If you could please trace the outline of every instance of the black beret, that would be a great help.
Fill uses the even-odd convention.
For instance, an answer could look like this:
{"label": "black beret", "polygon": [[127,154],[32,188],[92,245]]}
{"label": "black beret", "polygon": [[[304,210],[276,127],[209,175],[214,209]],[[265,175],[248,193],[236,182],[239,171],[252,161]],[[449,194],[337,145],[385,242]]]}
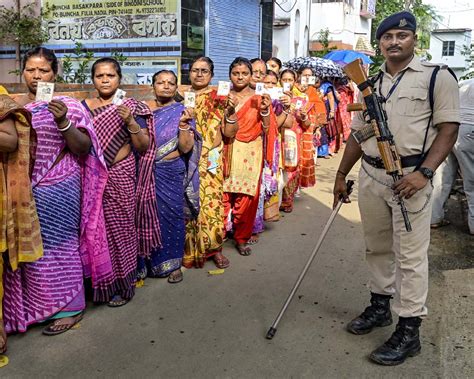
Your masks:
{"label": "black beret", "polygon": [[379,40],[384,33],[391,29],[397,29],[410,30],[416,33],[416,20],[415,16],[411,13],[407,11],[403,11],[391,15],[384,19],[380,24],[377,29],[376,34],[376,39]]}

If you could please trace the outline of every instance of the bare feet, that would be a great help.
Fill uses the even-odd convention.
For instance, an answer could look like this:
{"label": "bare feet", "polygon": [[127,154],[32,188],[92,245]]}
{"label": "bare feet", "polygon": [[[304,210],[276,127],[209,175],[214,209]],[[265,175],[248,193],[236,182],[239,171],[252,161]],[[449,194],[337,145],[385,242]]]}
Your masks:
{"label": "bare feet", "polygon": [[258,243],[259,239],[259,235],[257,234],[253,234],[247,242],[248,245],[253,245],[257,243]]}

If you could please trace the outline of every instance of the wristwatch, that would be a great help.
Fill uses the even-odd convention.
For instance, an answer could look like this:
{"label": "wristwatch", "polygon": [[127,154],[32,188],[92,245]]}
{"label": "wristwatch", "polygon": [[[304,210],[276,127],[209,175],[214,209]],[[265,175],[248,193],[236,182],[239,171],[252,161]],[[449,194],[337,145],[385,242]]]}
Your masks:
{"label": "wristwatch", "polygon": [[416,171],[420,171],[424,177],[430,180],[432,180],[434,175],[434,171],[429,168],[425,167],[421,167]]}

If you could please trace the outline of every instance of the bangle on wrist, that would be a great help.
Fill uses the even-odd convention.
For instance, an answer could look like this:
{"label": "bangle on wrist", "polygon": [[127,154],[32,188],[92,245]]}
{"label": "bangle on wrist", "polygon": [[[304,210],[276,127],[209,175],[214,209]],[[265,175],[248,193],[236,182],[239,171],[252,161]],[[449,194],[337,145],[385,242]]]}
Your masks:
{"label": "bangle on wrist", "polygon": [[62,128],[61,128],[58,126],[57,130],[61,132],[65,132],[70,129],[71,125],[72,127],[72,123],[69,119],[68,122],[68,123],[66,127]]}
{"label": "bangle on wrist", "polygon": [[270,111],[268,108],[266,113],[262,113],[262,111],[260,111],[260,116],[262,117],[266,117],[270,115]]}
{"label": "bangle on wrist", "polygon": [[338,169],[337,172],[339,174],[343,175],[345,178],[347,175],[347,173],[345,173]]}
{"label": "bangle on wrist", "polygon": [[237,119],[233,120],[230,120],[226,115],[225,118],[226,123],[233,124],[235,124],[237,121]]}
{"label": "bangle on wrist", "polygon": [[129,133],[134,134],[138,134],[141,130],[140,126],[139,129],[136,131],[132,131],[127,125],[127,131],[128,129]]}
{"label": "bangle on wrist", "polygon": [[180,126],[178,126],[178,129],[181,131],[190,131],[190,127],[188,124],[187,128],[184,128]]}
{"label": "bangle on wrist", "polygon": [[301,121],[306,122],[308,119],[307,115],[304,119],[302,118],[301,117]]}
{"label": "bangle on wrist", "polygon": [[283,108],[283,113],[286,113],[284,114],[289,115],[290,113],[289,108],[288,110],[284,109]]}

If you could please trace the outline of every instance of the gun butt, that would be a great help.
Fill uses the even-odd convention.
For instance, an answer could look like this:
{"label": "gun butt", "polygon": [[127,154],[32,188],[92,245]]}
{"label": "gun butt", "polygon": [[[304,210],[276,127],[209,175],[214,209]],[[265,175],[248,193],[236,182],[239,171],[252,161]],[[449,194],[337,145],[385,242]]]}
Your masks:
{"label": "gun butt", "polygon": [[366,109],[365,105],[361,103],[352,103],[347,105],[347,111],[350,112],[361,111],[365,111]]}
{"label": "gun butt", "polygon": [[344,66],[344,70],[348,77],[358,85],[362,83],[367,80],[367,76],[364,71],[362,67],[362,63],[360,59],[356,59],[356,60]]}

